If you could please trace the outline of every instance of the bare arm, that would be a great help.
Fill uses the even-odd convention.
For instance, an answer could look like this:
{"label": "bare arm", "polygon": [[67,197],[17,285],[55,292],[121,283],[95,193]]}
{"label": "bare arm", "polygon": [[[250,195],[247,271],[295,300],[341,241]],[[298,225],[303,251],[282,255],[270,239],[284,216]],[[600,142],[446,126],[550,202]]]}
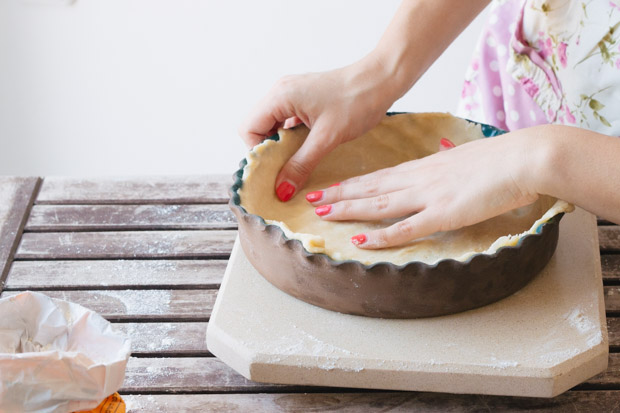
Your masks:
{"label": "bare arm", "polygon": [[405,0],[398,9],[393,19],[376,47],[365,59],[374,60],[380,68],[376,71],[381,73],[388,90],[393,94],[388,98],[392,102],[406,93],[452,42],[487,5],[490,0],[474,0],[464,1],[442,0],[425,1],[421,0]]}
{"label": "bare arm", "polygon": [[558,125],[546,125],[529,129],[535,140],[540,137],[542,156],[537,162],[541,165],[539,173],[530,175],[530,181],[535,187],[536,192],[550,195],[570,202],[606,219],[620,224],[620,138],[612,137],[578,128]]}

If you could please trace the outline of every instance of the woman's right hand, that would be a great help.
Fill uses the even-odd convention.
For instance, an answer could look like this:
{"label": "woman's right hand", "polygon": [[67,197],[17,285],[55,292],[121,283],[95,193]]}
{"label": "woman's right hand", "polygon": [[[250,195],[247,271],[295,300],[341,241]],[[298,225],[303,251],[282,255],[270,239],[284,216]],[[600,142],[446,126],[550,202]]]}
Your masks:
{"label": "woman's right hand", "polygon": [[340,144],[358,137],[378,124],[392,103],[393,99],[381,84],[385,77],[381,72],[381,65],[369,57],[357,63],[343,68],[321,73],[288,76],[280,79],[254,109],[239,129],[239,134],[250,148],[276,132],[279,127],[290,127],[303,122],[311,131],[301,147],[282,168],[275,181],[275,191],[281,201],[288,201],[302,188],[311,173],[323,157]]}

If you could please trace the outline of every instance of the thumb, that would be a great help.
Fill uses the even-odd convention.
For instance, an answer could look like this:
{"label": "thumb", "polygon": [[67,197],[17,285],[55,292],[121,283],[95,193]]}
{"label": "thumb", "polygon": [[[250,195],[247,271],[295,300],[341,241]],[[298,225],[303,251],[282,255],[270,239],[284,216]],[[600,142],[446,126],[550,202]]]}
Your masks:
{"label": "thumb", "polygon": [[321,159],[337,146],[336,140],[332,139],[320,125],[315,125],[311,130],[303,144],[298,150],[287,162],[280,171],[275,181],[276,194],[281,201],[285,202],[291,199],[304,185],[312,172],[319,163]]}

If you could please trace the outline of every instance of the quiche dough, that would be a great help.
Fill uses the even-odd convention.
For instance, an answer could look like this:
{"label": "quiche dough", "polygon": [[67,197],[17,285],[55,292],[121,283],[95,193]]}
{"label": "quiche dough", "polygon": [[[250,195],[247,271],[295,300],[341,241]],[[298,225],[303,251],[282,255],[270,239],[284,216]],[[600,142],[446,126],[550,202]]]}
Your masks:
{"label": "quiche dough", "polygon": [[463,261],[477,253],[491,254],[504,245],[516,245],[521,237],[534,232],[544,223],[559,213],[572,211],[572,204],[543,195],[533,204],[517,209],[475,225],[448,232],[438,232],[427,237],[412,241],[402,246],[378,250],[366,250],[355,247],[350,241],[351,236],[390,225],[396,220],[364,221],[323,221],[314,212],[314,207],[302,196],[307,192],[324,189],[333,183],[436,153],[441,137],[448,137],[457,145],[484,137],[480,126],[447,114],[429,113],[386,116],[379,125],[361,137],[341,145],[324,158],[312,174],[305,187],[291,200],[285,203],[279,201],[274,192],[275,178],[284,164],[299,148],[310,131],[304,125],[279,131],[280,140],[266,140],[252,149],[246,158],[248,162],[243,171],[242,186],[239,190],[241,205],[248,213],[260,216],[269,224],[280,226],[287,238],[300,240],[308,252],[328,254],[334,260],[356,260],[366,264],[388,262],[399,265],[415,260],[431,264],[446,258],[451,258]]}

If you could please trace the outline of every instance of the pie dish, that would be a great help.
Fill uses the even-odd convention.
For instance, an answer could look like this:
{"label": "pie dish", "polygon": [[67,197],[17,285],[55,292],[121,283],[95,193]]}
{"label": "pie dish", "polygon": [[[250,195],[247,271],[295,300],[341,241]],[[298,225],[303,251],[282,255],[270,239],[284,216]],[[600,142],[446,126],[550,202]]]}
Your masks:
{"label": "pie dish", "polygon": [[[472,226],[454,231],[440,232],[397,248],[366,250],[356,248],[349,240],[352,235],[390,224],[388,220],[368,222],[357,221],[339,222],[321,220],[303,196],[297,196],[287,203],[280,202],[275,196],[273,187],[277,173],[289,157],[298,149],[309,132],[304,125],[282,131],[252,149],[234,176],[230,205],[238,220],[241,244],[248,259],[263,277],[285,292],[311,304],[344,313],[387,318],[412,318],[443,315],[467,310],[494,302],[515,292],[542,270],[556,250],[560,217],[574,207],[563,201],[542,195],[535,203]],[[495,128],[440,113],[412,114],[400,113],[387,115],[378,126],[359,138],[341,145],[322,160],[307,182],[304,192],[318,190],[345,179],[429,155],[437,151],[441,137],[449,137],[456,145],[505,133]]]}

